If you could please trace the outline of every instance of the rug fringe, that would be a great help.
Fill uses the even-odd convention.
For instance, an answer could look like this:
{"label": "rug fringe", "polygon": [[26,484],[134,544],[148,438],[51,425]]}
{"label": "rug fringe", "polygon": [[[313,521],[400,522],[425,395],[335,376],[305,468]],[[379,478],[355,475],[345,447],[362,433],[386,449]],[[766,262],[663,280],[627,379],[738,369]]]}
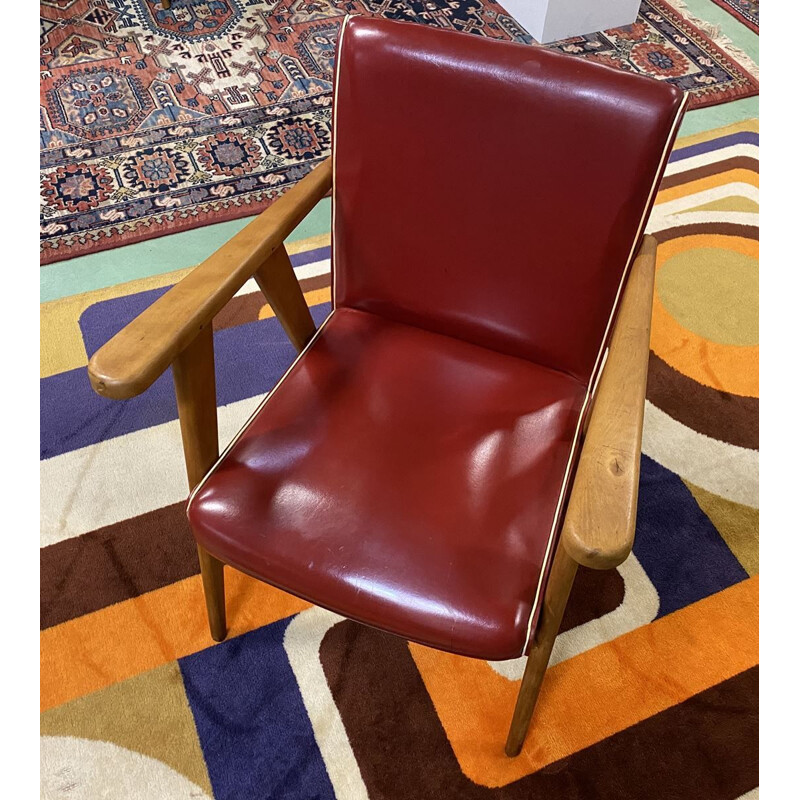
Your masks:
{"label": "rug fringe", "polygon": [[688,7],[684,0],[668,0],[669,4],[693,25],[710,37],[714,43],[728,55],[735,60],[755,78],[759,79],[759,66],[748,53],[734,43],[727,35],[723,33],[720,27],[697,17]]}

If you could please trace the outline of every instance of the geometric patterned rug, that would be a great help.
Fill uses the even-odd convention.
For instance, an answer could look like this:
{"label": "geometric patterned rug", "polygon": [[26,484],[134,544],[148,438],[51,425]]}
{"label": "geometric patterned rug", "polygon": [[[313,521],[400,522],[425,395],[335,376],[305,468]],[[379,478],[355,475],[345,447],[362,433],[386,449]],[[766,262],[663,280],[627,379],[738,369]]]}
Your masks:
{"label": "geometric patterned rug", "polygon": [[[339,26],[347,13],[383,16],[445,27],[495,39],[531,43],[531,37],[493,0],[173,0],[170,10],[162,10],[160,0],[41,0],[41,262],[45,264],[212,223],[257,214],[329,154],[332,67]],[[690,94],[689,108],[699,108],[758,93],[755,64],[721,35],[661,0],[644,0],[637,21],[630,26],[557,42],[550,48],[670,82]]]}
{"label": "geometric patterned rug", "polygon": [[[523,663],[477,661],[430,650],[343,620],[233,571],[227,571],[230,638],[217,646],[209,638],[196,557],[183,510],[186,492],[176,408],[169,374],[138,398],[120,403],[93,395],[86,376],[86,357],[184,273],[159,275],[42,305],[41,776],[44,797],[184,798],[398,800],[560,799],[753,800],[757,797],[758,602],[758,131],[753,119],[677,140],[649,225],[659,245],[636,538],[632,556],[614,572],[579,571],[525,747],[516,760],[501,754]],[[215,321],[220,438],[227,442],[293,359],[292,349],[252,281]],[[318,321],[326,315],[330,296],[328,233],[289,246],[304,293]]]}

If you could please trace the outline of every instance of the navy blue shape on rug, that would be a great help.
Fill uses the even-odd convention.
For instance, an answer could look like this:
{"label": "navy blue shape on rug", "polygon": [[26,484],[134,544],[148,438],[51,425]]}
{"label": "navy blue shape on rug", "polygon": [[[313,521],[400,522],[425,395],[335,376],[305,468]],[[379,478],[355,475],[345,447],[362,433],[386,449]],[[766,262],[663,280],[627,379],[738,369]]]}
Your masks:
{"label": "navy blue shape on rug", "polygon": [[179,663],[215,797],[222,800],[335,800],[334,792],[323,761],[295,678],[283,645],[283,639],[290,617],[181,659]]}
{"label": "navy blue shape on rug", "polygon": [[749,577],[680,477],[643,454],[641,464],[636,536],[633,551],[658,592],[660,600],[659,617],[680,609],[724,589]]}

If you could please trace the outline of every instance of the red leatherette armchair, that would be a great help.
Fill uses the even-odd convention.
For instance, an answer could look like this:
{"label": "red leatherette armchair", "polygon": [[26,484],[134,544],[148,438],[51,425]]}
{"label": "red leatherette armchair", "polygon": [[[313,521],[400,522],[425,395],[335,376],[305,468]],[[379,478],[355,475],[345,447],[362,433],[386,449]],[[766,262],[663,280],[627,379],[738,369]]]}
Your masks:
{"label": "red leatherette armchair", "polygon": [[[345,616],[423,644],[492,661],[530,655],[505,751],[512,756],[520,750],[578,563],[597,568],[615,567],[629,554],[633,538],[656,243],[642,233],[685,105],[680,92],[666,84],[541,49],[383,19],[349,18],[343,26],[336,66],[333,155],[107,344],[89,364],[95,390],[120,399],[141,392],[172,362],[192,494],[187,511],[198,546],[213,637],[225,638],[223,563]],[[301,354],[218,460],[211,319],[250,276],[254,276]],[[282,243],[287,234],[333,184],[333,311],[316,332]]]}

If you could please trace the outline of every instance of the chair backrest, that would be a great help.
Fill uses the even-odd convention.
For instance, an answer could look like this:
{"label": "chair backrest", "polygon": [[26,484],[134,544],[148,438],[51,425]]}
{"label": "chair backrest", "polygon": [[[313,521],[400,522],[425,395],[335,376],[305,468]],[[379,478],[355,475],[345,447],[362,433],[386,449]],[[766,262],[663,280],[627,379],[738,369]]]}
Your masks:
{"label": "chair backrest", "polygon": [[358,17],[346,21],[339,45],[334,106],[334,200],[333,223],[334,305],[357,308],[462,339],[569,373],[587,385],[596,369],[632,254],[639,241],[682,113],[684,98],[679,90],[664,83],[544,49],[408,23]]}

